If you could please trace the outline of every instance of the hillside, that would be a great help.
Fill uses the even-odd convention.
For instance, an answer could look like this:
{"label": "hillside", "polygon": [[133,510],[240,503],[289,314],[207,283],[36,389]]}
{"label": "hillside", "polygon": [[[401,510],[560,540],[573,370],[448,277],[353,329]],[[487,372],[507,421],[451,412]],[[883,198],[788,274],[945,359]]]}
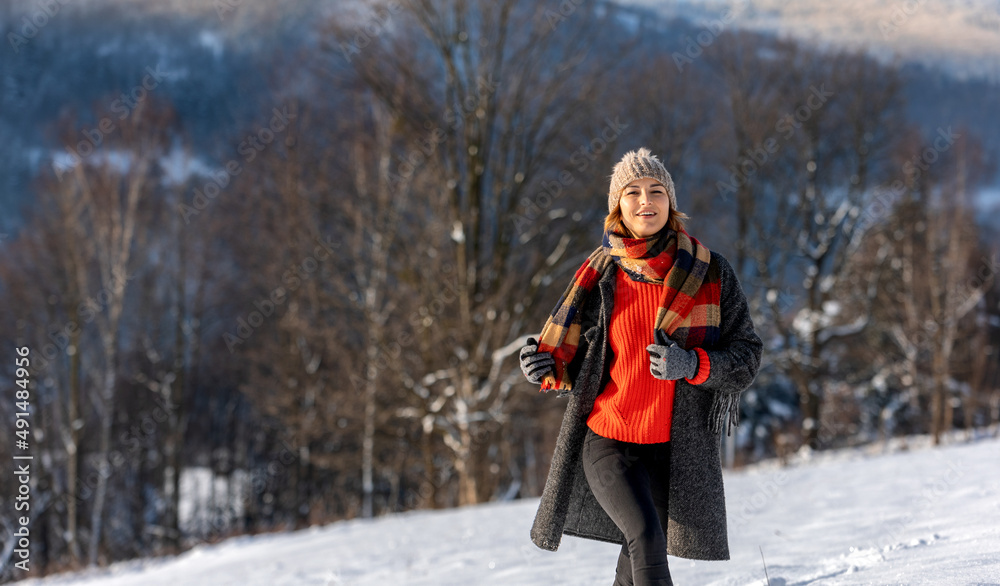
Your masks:
{"label": "hillside", "polygon": [[959,79],[980,78],[1000,82],[1000,4],[991,0],[921,0],[913,2],[873,2],[869,0],[849,0],[835,3],[816,0],[753,0],[714,0],[704,1],[676,0],[630,0],[623,3],[652,7],[667,16],[687,18],[695,22],[715,20],[731,8],[735,17],[730,26],[782,35],[822,46],[865,49],[886,61],[897,59],[903,63],[916,63],[940,69]]}
{"label": "hillside", "polygon": [[[1000,6],[993,0],[921,0],[909,2],[874,2],[870,0],[850,0],[834,3],[816,0],[666,0],[619,0],[619,4],[649,7],[666,16],[686,18],[695,22],[718,19],[730,8],[736,17],[733,26],[782,35],[821,45],[865,49],[888,61],[898,55],[900,60],[938,67],[959,78],[978,77],[1000,82]],[[166,0],[155,2],[144,0],[77,0],[67,11],[112,7],[120,13],[182,15],[206,20],[205,24],[238,23],[238,30],[243,31],[273,19],[273,5],[265,0]],[[364,13],[367,0],[339,0],[336,4],[307,0],[282,6],[285,19],[306,13],[319,11],[344,17],[349,13]],[[35,0],[10,0],[7,8],[13,15],[37,10]],[[0,7],[0,24],[4,12]]]}
{"label": "hillside", "polygon": [[[895,451],[878,455],[872,448],[799,455],[788,468],[769,461],[726,475],[732,561],[700,562],[670,557],[675,584],[762,585],[765,581],[762,551],[771,586],[799,584],[1000,584],[1000,441],[995,436],[935,449],[926,448],[926,437],[893,442]],[[237,584],[241,586],[302,585],[386,585],[506,584],[524,586],[611,584],[618,546],[567,536],[556,553],[539,550],[528,539],[537,498],[444,511],[422,511],[383,517],[372,521],[354,520],[287,534],[237,538],[215,545],[200,546],[176,558],[115,564],[110,570],[21,582],[26,585],[133,585],[156,586]]]}

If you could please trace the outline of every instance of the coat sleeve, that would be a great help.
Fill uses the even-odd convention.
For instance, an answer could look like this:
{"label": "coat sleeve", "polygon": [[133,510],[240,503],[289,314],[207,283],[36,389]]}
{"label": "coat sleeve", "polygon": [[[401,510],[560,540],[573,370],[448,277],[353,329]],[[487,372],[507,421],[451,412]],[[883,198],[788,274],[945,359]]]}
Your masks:
{"label": "coat sleeve", "polygon": [[699,368],[694,378],[686,380],[691,384],[726,395],[741,392],[750,386],[756,376],[759,367],[763,346],[761,339],[755,330],[745,295],[734,270],[726,259],[717,253],[712,253],[718,264],[721,293],[720,342],[711,348],[696,349],[699,355]]}

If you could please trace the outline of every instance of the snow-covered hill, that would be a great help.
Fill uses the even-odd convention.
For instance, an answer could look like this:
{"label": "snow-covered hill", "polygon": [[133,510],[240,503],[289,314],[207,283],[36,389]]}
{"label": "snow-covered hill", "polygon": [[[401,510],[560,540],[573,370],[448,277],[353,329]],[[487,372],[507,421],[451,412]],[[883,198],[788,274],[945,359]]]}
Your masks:
{"label": "snow-covered hill", "polygon": [[653,8],[668,16],[683,17],[700,24],[718,20],[731,13],[735,18],[724,21],[727,28],[737,27],[783,35],[822,46],[866,49],[872,54],[887,61],[899,58],[900,62],[913,62],[939,68],[958,78],[978,77],[1000,82],[1000,3],[996,0],[844,0],[833,2],[822,0],[620,0],[624,3]]}
{"label": "snow-covered hill", "polygon": [[[771,586],[802,584],[1000,584],[1000,440],[993,436],[931,450],[924,438],[904,440],[906,448],[879,454],[872,448],[799,455],[788,468],[769,461],[726,476],[732,560],[722,563],[670,558],[676,585],[766,585],[764,561]],[[367,520],[353,520],[293,533],[237,538],[215,545],[200,546],[176,558],[123,563],[95,572],[25,581],[25,585],[83,584],[162,586],[234,585],[247,586],[304,585],[455,585],[504,584],[523,586],[611,584],[618,546],[566,536],[558,552],[538,550],[528,539],[537,499],[441,511],[421,511]]]}

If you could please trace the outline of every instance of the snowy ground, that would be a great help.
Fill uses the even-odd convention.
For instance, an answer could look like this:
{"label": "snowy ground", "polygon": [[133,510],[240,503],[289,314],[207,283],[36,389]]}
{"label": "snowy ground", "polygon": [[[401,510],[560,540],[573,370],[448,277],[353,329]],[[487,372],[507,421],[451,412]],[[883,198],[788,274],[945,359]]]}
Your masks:
{"label": "snowy ground", "polygon": [[[930,450],[922,438],[907,440],[908,450],[895,441],[888,453],[878,454],[871,448],[801,455],[786,468],[769,461],[726,476],[732,561],[707,562],[670,558],[676,585],[766,585],[762,552],[771,586],[819,584],[1000,584],[1000,440],[993,436]],[[447,511],[421,511],[369,520],[354,520],[288,534],[237,538],[215,545],[198,547],[173,559],[128,562],[95,572],[26,581],[21,584],[88,584],[162,586],[236,584],[242,586],[298,585],[505,584],[524,586],[611,584],[619,546],[566,536],[558,552],[541,551],[529,541],[529,530],[538,501],[533,499],[507,503],[495,503]]]}

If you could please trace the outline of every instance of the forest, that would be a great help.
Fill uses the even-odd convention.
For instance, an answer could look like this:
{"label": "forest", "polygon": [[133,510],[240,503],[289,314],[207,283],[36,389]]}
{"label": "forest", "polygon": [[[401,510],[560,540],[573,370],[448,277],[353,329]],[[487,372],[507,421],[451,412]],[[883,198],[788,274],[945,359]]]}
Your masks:
{"label": "forest", "polygon": [[[393,0],[354,11],[307,2],[280,14],[235,1],[197,11],[132,13],[109,6],[66,6],[24,44],[3,48],[3,235],[0,239],[0,421],[0,461],[16,463],[15,420],[26,420],[30,431],[32,576],[178,551],[229,536],[295,529],[343,519],[539,496],[565,403],[527,383],[517,364],[518,349],[538,332],[567,282],[600,240],[610,171],[623,152],[646,145],[671,173],[691,234],[730,259],[741,280],[765,347],[760,374],[743,398],[739,428],[724,440],[726,466],[909,435],[983,428],[1000,423],[1000,293],[996,287],[1000,248],[996,217],[977,204],[980,193],[998,185],[997,146],[969,118],[972,106],[935,118],[915,88],[952,83],[957,104],[983,87],[942,80],[930,71],[737,29],[721,16],[717,26],[704,26],[609,2]],[[12,579],[16,483],[6,464],[0,491],[1,580]],[[15,348],[29,348],[30,407],[17,416]],[[0,13],[5,39],[21,28],[21,13]]]}

